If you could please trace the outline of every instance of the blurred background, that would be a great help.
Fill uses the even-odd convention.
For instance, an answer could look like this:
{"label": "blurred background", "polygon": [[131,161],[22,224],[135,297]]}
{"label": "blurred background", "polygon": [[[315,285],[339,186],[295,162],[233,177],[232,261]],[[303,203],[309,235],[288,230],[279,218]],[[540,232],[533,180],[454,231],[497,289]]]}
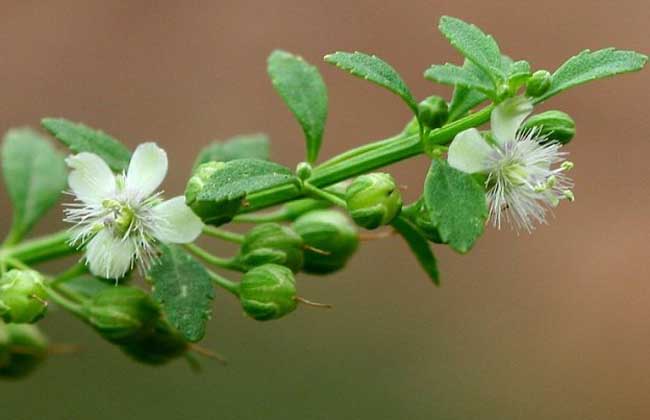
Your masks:
{"label": "blurred background", "polygon": [[[2,416],[8,419],[337,419],[623,419],[650,419],[650,315],[650,257],[648,251],[650,203],[648,106],[650,71],[581,86],[552,100],[549,105],[573,115],[579,132],[568,148],[575,163],[576,203],[560,205],[548,226],[539,227],[532,235],[489,229],[470,254],[462,256],[437,246],[444,284],[437,289],[428,280],[398,237],[365,244],[346,271],[327,278],[299,277],[300,295],[336,306],[331,312],[305,307],[280,322],[258,323],[243,316],[236,300],[219,292],[205,345],[228,356],[229,367],[206,361],[202,373],[194,374],[183,360],[159,369],[136,364],[65,313],[53,310],[43,324],[52,341],[81,345],[79,354],[54,357],[25,381],[0,384]],[[409,111],[395,96],[322,63],[322,55],[337,50],[359,50],[379,55],[397,68],[419,98],[450,92],[421,78],[429,64],[462,61],[435,28],[440,14],[450,14],[474,23],[495,36],[505,53],[551,71],[581,49],[613,46],[650,53],[650,11],[647,1],[541,1],[337,1],[110,1],[70,0],[62,1],[0,1],[0,128],[38,124],[43,116],[61,116],[106,130],[132,147],[144,140],[156,140],[170,154],[171,166],[164,190],[173,195],[182,191],[196,153],[209,141],[261,130],[271,135],[275,160],[292,167],[303,158],[302,133],[266,78],[266,57],[274,47],[292,51],[319,65],[329,89],[330,114],[321,157],[398,132],[409,118]],[[391,167],[411,199],[419,193],[429,162],[423,157]],[[54,209],[36,232],[50,232],[62,227],[60,208]],[[3,186],[0,190],[0,232],[9,228],[9,206]]]}

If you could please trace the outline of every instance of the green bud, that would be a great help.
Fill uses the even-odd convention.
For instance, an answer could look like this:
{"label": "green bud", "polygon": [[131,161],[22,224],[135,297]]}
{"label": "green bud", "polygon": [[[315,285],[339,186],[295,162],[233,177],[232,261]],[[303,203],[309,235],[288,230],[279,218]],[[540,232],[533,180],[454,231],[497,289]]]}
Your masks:
{"label": "green bud", "polygon": [[240,282],[239,295],[240,301],[245,313],[256,320],[263,321],[281,318],[295,310],[298,304],[297,300],[295,280],[292,272],[288,268],[275,264],[266,264],[252,269],[245,274]]}
{"label": "green bud", "polygon": [[401,194],[392,175],[385,173],[372,173],[364,175],[358,177],[350,184],[346,192],[346,200],[348,212],[357,225],[361,226],[367,229],[374,229],[382,225],[388,224],[399,214],[402,204]]}
{"label": "green bud", "polygon": [[273,263],[285,266],[297,273],[302,268],[304,259],[304,244],[302,238],[290,228],[276,223],[265,223],[257,226],[250,230],[246,235],[241,247],[238,259],[244,266],[249,268],[258,266],[269,263]]}
{"label": "green bud", "polygon": [[446,101],[442,98],[438,96],[430,96],[418,104],[418,112],[420,120],[426,127],[433,129],[443,126],[448,121],[448,106]]}
{"label": "green bud", "polygon": [[128,355],[134,359],[140,362],[152,365],[161,365],[183,355],[188,351],[189,347],[187,342],[178,331],[173,328],[169,323],[161,319],[159,319],[121,345],[121,349]]}
{"label": "green bud", "polygon": [[84,304],[84,310],[88,322],[107,340],[117,344],[121,344],[131,339],[151,324],[156,322],[160,316],[160,310],[149,294],[140,289],[120,286],[104,289]]}
{"label": "green bud", "polygon": [[312,167],[309,163],[305,162],[301,162],[297,165],[296,170],[296,176],[302,180],[307,180],[312,174]]}
{"label": "green bud", "polygon": [[532,116],[525,121],[522,128],[527,129],[537,128],[539,131],[539,136],[544,137],[549,141],[557,141],[562,144],[566,144],[571,141],[575,134],[575,122],[569,115],[561,111],[555,110],[551,110]]}
{"label": "green bud", "polygon": [[526,95],[532,97],[538,97],[543,95],[549,89],[551,82],[551,75],[548,71],[544,70],[538,70],[532,74],[531,78],[527,81]]}
{"label": "green bud", "polygon": [[0,315],[5,322],[12,323],[33,323],[43,317],[47,309],[47,303],[45,300],[47,296],[43,283],[42,277],[36,271],[26,270],[18,270],[14,269],[4,274],[0,280]]}
{"label": "green bud", "polygon": [[296,220],[293,225],[293,229],[301,236],[306,246],[304,254],[304,271],[316,274],[327,274],[343,268],[348,260],[357,249],[359,241],[358,233],[355,225],[351,223],[346,216],[336,210],[318,210],[307,213]]}
{"label": "green bud", "polygon": [[0,322],[0,378],[11,379],[18,379],[25,376],[34,370],[37,366],[43,362],[47,355],[48,344],[46,339],[35,326],[23,324],[4,324]]}
{"label": "green bud", "polygon": [[444,243],[441,238],[437,228],[434,226],[423,198],[420,198],[416,203],[416,207],[410,218],[415,225],[420,231],[429,241],[440,244]]}
{"label": "green bud", "polygon": [[223,170],[225,163],[221,162],[211,161],[198,166],[192,177],[188,181],[185,192],[186,204],[201,218],[204,223],[218,226],[228,222],[232,219],[239,209],[241,205],[241,200],[237,199],[217,202],[210,200],[203,199],[201,194],[207,182],[214,173]]}

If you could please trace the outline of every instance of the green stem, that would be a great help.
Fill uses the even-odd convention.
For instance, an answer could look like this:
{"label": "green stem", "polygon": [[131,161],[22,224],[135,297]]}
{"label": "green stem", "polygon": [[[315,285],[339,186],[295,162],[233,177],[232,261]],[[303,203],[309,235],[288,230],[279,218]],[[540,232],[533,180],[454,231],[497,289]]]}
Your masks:
{"label": "green stem", "polygon": [[21,240],[23,235],[22,234],[15,224],[12,224],[12,225],[5,239],[2,244],[2,248],[7,248],[16,244]]}
{"label": "green stem", "polygon": [[192,253],[206,262],[217,267],[228,269],[236,271],[243,271],[243,269],[237,262],[235,258],[231,258],[227,259],[218,257],[212,254],[200,247],[194,244],[184,244],[185,248]]}
{"label": "green stem", "polygon": [[303,187],[305,191],[309,194],[317,197],[327,201],[335,205],[345,209],[348,207],[345,201],[339,197],[333,194],[326,191],[320,189],[312,185],[308,182],[304,182]]}
{"label": "green stem", "polygon": [[210,236],[224,240],[240,244],[244,242],[244,235],[210,226],[205,226],[203,229],[203,233]]}
{"label": "green stem", "polygon": [[48,297],[58,305],[82,319],[86,319],[86,317],[83,310],[83,306],[81,304],[73,302],[67,298],[60,294],[48,285],[44,285]]}
{"label": "green stem", "polygon": [[290,220],[288,212],[284,209],[279,209],[279,210],[266,213],[250,214],[244,214],[238,215],[233,218],[233,222],[240,223],[259,223],[282,222]]}
{"label": "green stem", "polygon": [[213,282],[217,285],[228,291],[234,295],[238,297],[239,295],[239,284],[228,279],[212,271],[208,271],[211,277]]}
{"label": "green stem", "polygon": [[[400,135],[387,139],[364,145],[346,152],[329,160],[315,168],[309,181],[314,187],[322,188],[350,178],[354,177],[423,153],[427,150],[432,150],[439,146],[447,146],[459,132],[481,125],[489,120],[494,105],[490,105],[479,111],[430,132],[423,143],[417,134],[409,136]],[[303,196],[303,192],[293,185],[284,185],[253,194],[247,197],[248,205],[241,213],[252,212]]]}
{"label": "green stem", "polygon": [[31,264],[73,254],[79,251],[69,244],[69,233],[66,231],[59,232],[24,242],[18,245],[7,248],[0,252],[0,259],[3,255],[6,257],[12,257],[18,259],[24,263]]}

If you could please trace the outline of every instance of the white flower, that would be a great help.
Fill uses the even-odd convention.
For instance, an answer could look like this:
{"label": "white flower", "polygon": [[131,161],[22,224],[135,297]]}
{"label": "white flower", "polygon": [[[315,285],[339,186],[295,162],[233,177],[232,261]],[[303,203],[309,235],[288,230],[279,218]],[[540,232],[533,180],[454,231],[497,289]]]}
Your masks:
{"label": "white flower", "polygon": [[[561,144],[549,141],[545,138],[539,136],[539,129],[519,130],[520,126],[532,111],[532,103],[524,97],[516,97],[507,100],[496,106],[491,115],[491,128],[492,138],[486,139],[474,128],[463,131],[455,137],[449,148],[448,159],[450,166],[470,174],[478,173],[487,175],[486,184],[490,217],[494,225],[500,228],[503,216],[518,229],[524,229],[529,232],[534,228],[533,223],[545,223],[547,209],[558,205],[560,199],[573,200],[572,182],[564,173],[573,167],[572,163],[564,160],[566,153],[560,151]],[[561,164],[556,169],[551,168],[556,164]]]}
{"label": "white flower", "polygon": [[133,155],[126,174],[114,175],[108,165],[97,155],[85,152],[70,156],[66,161],[71,170],[68,179],[69,186],[76,198],[75,203],[69,204],[65,211],[65,221],[76,224],[71,230],[73,245],[86,245],[85,261],[94,275],[114,279],[124,276],[137,263],[145,271],[157,255],[156,244],[160,242],[171,243],[188,243],[194,241],[202,231],[203,223],[186,204],[183,196],[178,196],[166,201],[162,200],[161,193],[154,193],[167,174],[168,162],[166,153],[154,143],[145,143],[138,146]]}

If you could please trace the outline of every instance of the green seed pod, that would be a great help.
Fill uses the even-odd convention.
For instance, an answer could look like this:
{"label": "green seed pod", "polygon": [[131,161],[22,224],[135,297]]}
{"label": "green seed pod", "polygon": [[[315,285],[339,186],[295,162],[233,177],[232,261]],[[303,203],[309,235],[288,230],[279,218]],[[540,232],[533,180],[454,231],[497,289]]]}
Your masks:
{"label": "green seed pod", "polygon": [[556,141],[562,144],[566,144],[571,141],[575,134],[575,122],[569,115],[561,111],[555,110],[551,110],[532,116],[525,121],[522,128],[527,130],[535,128],[539,130],[538,136],[543,137],[549,141]]}
{"label": "green seed pod", "polygon": [[297,273],[302,267],[304,259],[304,244],[302,238],[298,234],[288,227],[280,225],[276,223],[265,223],[257,226],[250,230],[246,235],[241,247],[238,259],[245,267],[250,268],[269,263],[273,263],[285,266]]}
{"label": "green seed pod", "polygon": [[43,317],[47,309],[47,303],[45,300],[47,296],[43,283],[42,277],[36,271],[26,270],[17,270],[13,269],[6,273],[0,280],[0,315],[5,322],[12,323],[33,323]]}
{"label": "green seed pod", "polygon": [[418,104],[418,112],[420,120],[424,125],[431,129],[439,128],[447,122],[449,114],[448,113],[448,106],[446,101],[442,98],[438,96],[430,96]]}
{"label": "green seed pod", "polygon": [[218,226],[228,222],[232,219],[239,209],[241,205],[241,199],[236,199],[217,202],[213,200],[203,199],[202,195],[205,185],[212,175],[221,170],[225,167],[225,163],[221,162],[211,161],[198,166],[192,177],[188,181],[185,192],[186,204],[201,218],[204,223]]}
{"label": "green seed pod", "polygon": [[346,216],[336,210],[318,210],[307,213],[296,220],[292,227],[303,239],[306,246],[304,254],[304,271],[315,274],[328,274],[343,268],[348,260],[354,253],[358,247],[359,239],[356,226],[350,222]]}
{"label": "green seed pod", "polygon": [[261,266],[253,268],[244,275],[240,283],[239,294],[240,301],[245,313],[256,320],[263,321],[280,318],[294,311],[297,306],[297,300],[295,280],[292,272],[288,268],[275,264],[266,264]]}
{"label": "green seed pod", "polygon": [[551,75],[548,71],[544,70],[539,70],[534,72],[528,81],[526,91],[526,95],[532,97],[538,97],[543,95],[549,89],[551,82]]}
{"label": "green seed pod", "polygon": [[48,344],[46,339],[35,326],[23,324],[0,324],[0,343],[0,378],[11,379],[18,379],[25,376],[34,370],[37,366],[43,362],[47,355]]}
{"label": "green seed pod", "polygon": [[84,304],[84,310],[88,322],[107,340],[117,344],[121,344],[130,340],[144,329],[157,321],[160,316],[160,311],[158,306],[148,294],[142,290],[136,288],[119,286],[105,289],[98,293],[95,297]]}
{"label": "green seed pod", "polygon": [[384,173],[373,173],[360,176],[353,181],[349,186],[346,192],[346,200],[348,212],[357,225],[361,226],[367,229],[374,229],[382,225],[388,224],[399,214],[402,204],[402,200],[400,192],[396,185],[394,178],[390,174]]}
{"label": "green seed pod", "polygon": [[158,320],[134,336],[120,347],[127,355],[140,362],[152,365],[161,365],[183,355],[189,350],[189,346],[186,340],[169,323],[159,318]]}

